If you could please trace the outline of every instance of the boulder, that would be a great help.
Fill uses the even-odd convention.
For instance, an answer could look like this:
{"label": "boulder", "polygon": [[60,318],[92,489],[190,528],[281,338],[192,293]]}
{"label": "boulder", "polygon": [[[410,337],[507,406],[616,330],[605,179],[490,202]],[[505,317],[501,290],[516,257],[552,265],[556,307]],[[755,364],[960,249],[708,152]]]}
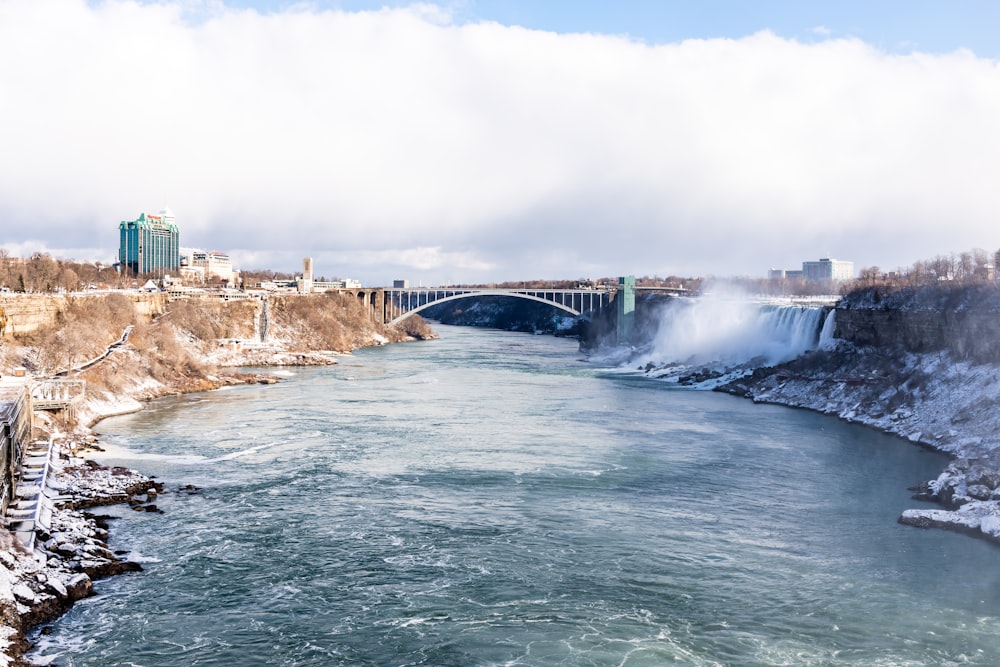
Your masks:
{"label": "boulder", "polygon": [[49,578],[46,584],[58,597],[63,598],[68,597],[68,592],[64,583],[58,578],[53,576]]}
{"label": "boulder", "polygon": [[967,488],[967,495],[973,499],[982,500],[990,500],[993,494],[992,489],[984,485],[978,484],[970,484]]}
{"label": "boulder", "polygon": [[17,600],[25,604],[34,604],[36,601],[36,594],[25,583],[17,583],[12,588],[12,593]]}
{"label": "boulder", "polygon": [[982,533],[993,538],[1000,538],[1000,516],[991,515],[983,518],[980,524],[980,529]]}

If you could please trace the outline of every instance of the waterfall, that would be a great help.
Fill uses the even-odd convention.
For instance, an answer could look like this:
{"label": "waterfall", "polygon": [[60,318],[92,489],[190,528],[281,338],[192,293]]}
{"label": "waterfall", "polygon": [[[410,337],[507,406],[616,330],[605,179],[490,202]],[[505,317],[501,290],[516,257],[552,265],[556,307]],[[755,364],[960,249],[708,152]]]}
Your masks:
{"label": "waterfall", "polygon": [[653,363],[696,365],[772,365],[793,359],[807,351],[831,344],[834,325],[833,314],[825,315],[824,307],[758,303],[740,297],[708,296],[697,299],[678,299],[672,301],[662,310],[648,355]]}
{"label": "waterfall", "polygon": [[821,349],[829,349],[835,345],[834,333],[836,328],[835,315],[836,311],[831,308],[825,320],[820,334],[818,347]]}

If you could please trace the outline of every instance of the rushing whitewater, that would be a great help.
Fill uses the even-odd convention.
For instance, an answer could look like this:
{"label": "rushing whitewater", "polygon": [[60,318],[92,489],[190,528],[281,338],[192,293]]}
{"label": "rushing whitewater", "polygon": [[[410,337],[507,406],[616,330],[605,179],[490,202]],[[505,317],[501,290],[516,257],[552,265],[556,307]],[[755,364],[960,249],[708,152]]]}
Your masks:
{"label": "rushing whitewater", "polygon": [[648,349],[643,352],[644,361],[655,365],[732,367],[770,365],[790,360],[802,354],[831,344],[834,325],[833,311],[824,307],[755,302],[741,297],[709,295],[698,299],[674,299],[667,303],[659,314],[658,325]]}

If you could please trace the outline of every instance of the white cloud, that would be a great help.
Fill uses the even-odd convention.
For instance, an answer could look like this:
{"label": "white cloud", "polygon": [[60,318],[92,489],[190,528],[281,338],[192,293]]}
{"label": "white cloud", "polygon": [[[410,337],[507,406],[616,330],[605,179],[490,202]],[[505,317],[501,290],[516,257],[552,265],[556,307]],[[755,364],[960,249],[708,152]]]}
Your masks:
{"label": "white cloud", "polygon": [[184,245],[229,250],[261,266],[294,271],[305,254],[338,263],[325,272],[385,283],[407,268],[425,275],[424,282],[616,275],[620,273],[753,274],[826,254],[889,268],[941,252],[999,245],[1000,202],[993,192],[1000,176],[1000,66],[969,54],[891,56],[853,39],[805,44],[762,33],[738,40],[695,40],[653,47],[619,37],[564,35],[485,23],[457,25],[435,5],[357,13],[321,11],[305,5],[269,15],[205,4],[197,21],[189,21],[195,3],[151,5],[73,0],[1,0],[0,61],[19,65],[0,69],[0,211],[0,243],[8,247],[39,236],[51,247],[90,248],[103,242],[115,254],[118,222],[169,203],[178,217]]}

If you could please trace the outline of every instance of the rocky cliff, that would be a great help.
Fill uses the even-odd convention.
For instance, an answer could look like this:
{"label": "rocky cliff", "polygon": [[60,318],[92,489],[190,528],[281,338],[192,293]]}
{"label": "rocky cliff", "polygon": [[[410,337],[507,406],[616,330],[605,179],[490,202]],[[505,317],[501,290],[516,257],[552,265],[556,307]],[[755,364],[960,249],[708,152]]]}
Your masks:
{"label": "rocky cliff", "polygon": [[835,337],[861,347],[896,348],[915,353],[947,351],[959,359],[985,363],[1000,363],[1000,289],[993,282],[966,286],[927,286],[886,293],[880,287],[861,290],[844,297],[837,305]]}
{"label": "rocky cliff", "polygon": [[107,301],[112,296],[130,304],[132,310],[137,316],[148,317],[162,313],[166,305],[166,295],[161,293],[118,292],[113,295],[102,292],[58,295],[44,294],[18,294],[8,293],[0,295],[0,338],[29,334],[58,324],[60,316],[75,304],[85,307],[89,304],[95,304]]}

